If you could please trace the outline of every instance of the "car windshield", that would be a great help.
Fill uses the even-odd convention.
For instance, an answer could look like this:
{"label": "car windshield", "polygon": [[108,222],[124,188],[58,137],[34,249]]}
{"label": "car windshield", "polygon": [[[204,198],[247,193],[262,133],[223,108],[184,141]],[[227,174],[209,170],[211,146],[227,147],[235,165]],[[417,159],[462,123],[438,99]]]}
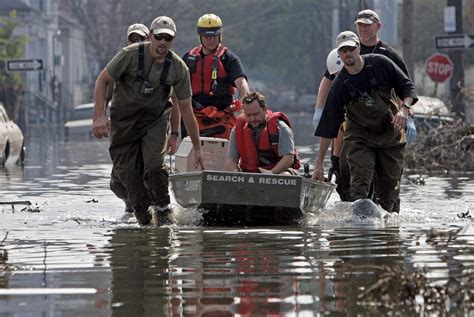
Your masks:
{"label": "car windshield", "polygon": [[0,122],[8,122],[10,121],[8,116],[4,108],[0,104]]}

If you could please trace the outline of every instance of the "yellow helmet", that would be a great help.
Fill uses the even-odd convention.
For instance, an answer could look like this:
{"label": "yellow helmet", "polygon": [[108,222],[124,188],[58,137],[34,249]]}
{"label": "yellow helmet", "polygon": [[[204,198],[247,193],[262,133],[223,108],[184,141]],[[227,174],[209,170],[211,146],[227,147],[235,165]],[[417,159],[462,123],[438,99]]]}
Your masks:
{"label": "yellow helmet", "polygon": [[213,14],[204,14],[198,19],[197,26],[197,33],[201,36],[218,36],[222,34],[223,30],[223,25],[222,21],[217,15]]}

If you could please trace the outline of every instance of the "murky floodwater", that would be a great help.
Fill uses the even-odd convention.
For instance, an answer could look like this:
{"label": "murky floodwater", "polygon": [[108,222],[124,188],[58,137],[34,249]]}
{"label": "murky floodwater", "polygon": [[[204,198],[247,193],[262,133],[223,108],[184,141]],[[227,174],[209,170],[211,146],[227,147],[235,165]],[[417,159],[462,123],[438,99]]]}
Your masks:
{"label": "murky floodwater", "polygon": [[[0,205],[0,315],[15,316],[257,316],[378,315],[391,313],[405,316],[432,312],[436,316],[447,310],[453,315],[473,315],[472,294],[474,259],[474,232],[471,218],[460,218],[461,213],[474,212],[474,178],[473,174],[424,176],[425,186],[415,185],[418,174],[403,178],[401,214],[387,222],[354,220],[347,212],[347,205],[338,203],[336,193],[331,196],[327,210],[318,215],[308,215],[300,226],[232,228],[209,228],[200,226],[197,213],[180,210],[177,224],[160,228],[140,228],[133,219],[125,216],[123,203],[114,197],[108,187],[111,166],[107,151],[107,142],[79,140],[66,141],[54,129],[36,128],[29,131],[27,160],[24,168],[14,166],[0,171],[0,201],[30,200],[34,205],[28,211],[22,205]],[[308,133],[307,119],[295,118],[300,149],[304,158],[314,157],[314,139]],[[420,285],[433,294],[419,297],[417,303],[405,302],[404,292],[411,285]],[[430,306],[428,301],[441,293],[445,289],[450,299],[445,306]],[[424,284],[421,275],[413,276],[418,271],[429,280]],[[375,292],[365,294],[372,286]],[[458,281],[468,282],[463,287]]]}

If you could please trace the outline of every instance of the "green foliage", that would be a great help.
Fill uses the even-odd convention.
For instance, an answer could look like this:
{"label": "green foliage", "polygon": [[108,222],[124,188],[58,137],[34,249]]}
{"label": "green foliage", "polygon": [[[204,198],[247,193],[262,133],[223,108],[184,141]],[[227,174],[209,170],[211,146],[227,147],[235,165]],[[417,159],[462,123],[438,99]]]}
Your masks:
{"label": "green foliage", "polygon": [[5,70],[6,61],[10,59],[23,58],[24,54],[24,49],[28,41],[28,37],[24,35],[17,36],[13,34],[15,28],[21,24],[16,19],[16,11],[11,11],[8,17],[0,17],[0,24],[3,28],[0,28],[0,84],[9,86],[13,85],[17,85],[21,83],[21,77],[16,73],[7,73]]}
{"label": "green foliage", "polygon": [[12,73],[6,72],[6,64],[9,59],[24,58],[24,50],[29,38],[24,35],[14,35],[14,29],[20,25],[16,18],[16,11],[11,11],[8,17],[0,17],[0,88],[0,101],[4,103],[10,115],[14,112],[14,105],[16,104],[17,96],[20,90],[22,79],[19,73]]}

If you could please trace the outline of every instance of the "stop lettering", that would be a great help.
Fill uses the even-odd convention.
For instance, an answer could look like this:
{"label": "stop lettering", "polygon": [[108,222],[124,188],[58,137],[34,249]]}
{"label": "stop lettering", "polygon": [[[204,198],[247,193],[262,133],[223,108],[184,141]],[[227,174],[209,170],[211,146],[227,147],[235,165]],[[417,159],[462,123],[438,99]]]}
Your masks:
{"label": "stop lettering", "polygon": [[449,57],[444,54],[436,53],[426,60],[426,71],[429,76],[433,81],[438,82],[443,82],[447,80],[452,76],[453,70],[453,64]]}

